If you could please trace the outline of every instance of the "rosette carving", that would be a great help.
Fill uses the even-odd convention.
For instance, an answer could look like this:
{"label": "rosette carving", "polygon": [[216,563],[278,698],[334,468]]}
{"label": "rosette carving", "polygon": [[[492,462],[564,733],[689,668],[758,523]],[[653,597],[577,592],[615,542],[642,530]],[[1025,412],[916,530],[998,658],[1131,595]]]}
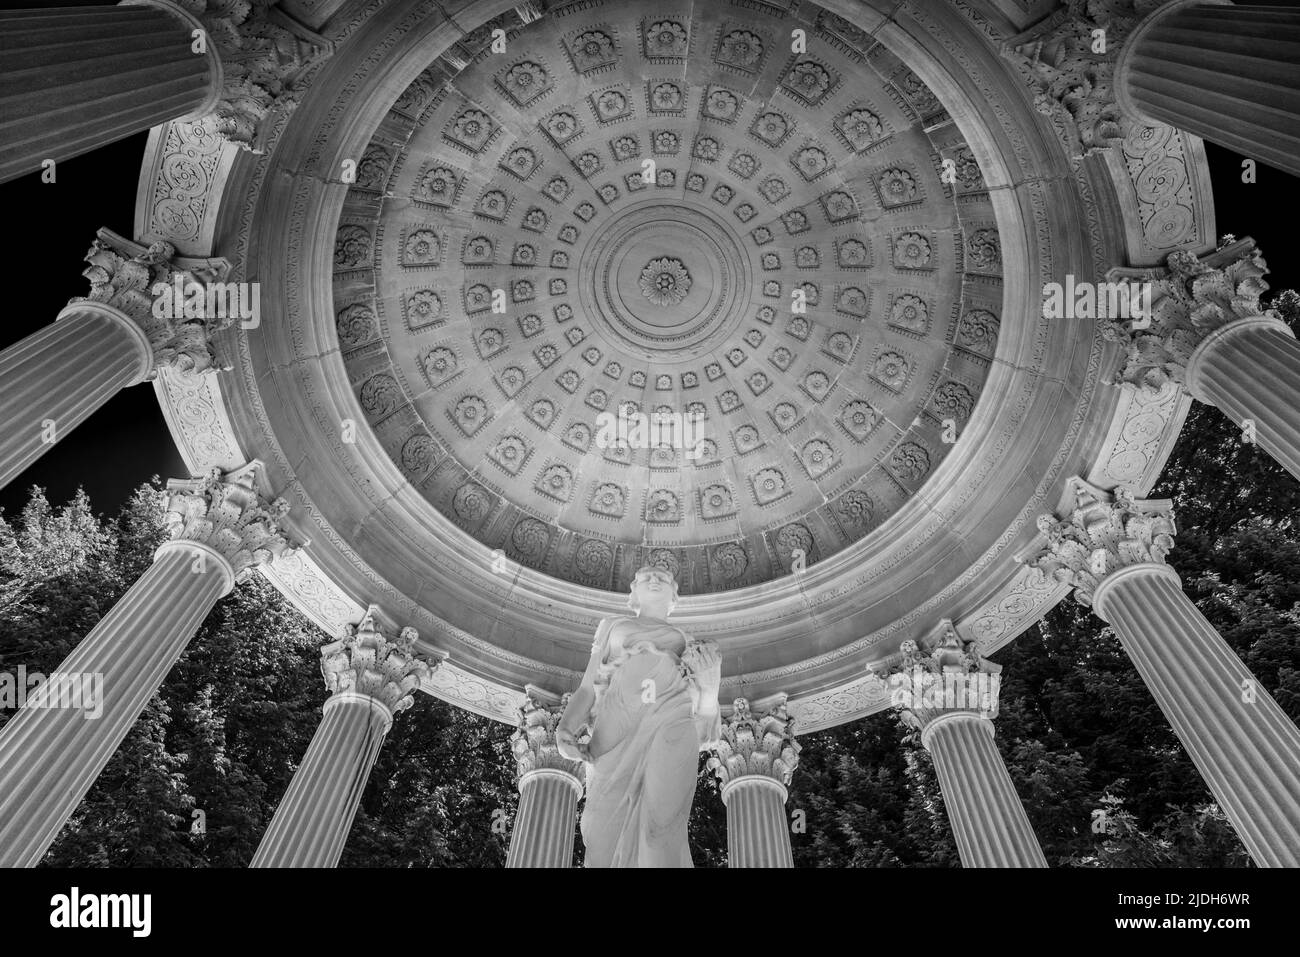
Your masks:
{"label": "rosette carving", "polygon": [[587,540],[580,545],[575,554],[575,566],[579,573],[588,578],[602,578],[608,575],[613,563],[613,551],[607,543],[597,540]]}
{"label": "rosette carving", "polygon": [[724,581],[733,582],[743,577],[748,567],[748,556],[743,546],[736,543],[727,543],[716,549],[713,556],[714,564]]}
{"label": "rosette carving", "polygon": [[647,300],[658,306],[675,306],[685,299],[691,288],[692,280],[689,272],[680,260],[668,257],[653,259],[643,268],[639,281],[640,289]]}
{"label": "rosette carving", "polygon": [[538,520],[530,517],[524,517],[514,527],[511,534],[511,544],[514,550],[525,563],[536,566],[544,562],[550,543],[550,527]]}

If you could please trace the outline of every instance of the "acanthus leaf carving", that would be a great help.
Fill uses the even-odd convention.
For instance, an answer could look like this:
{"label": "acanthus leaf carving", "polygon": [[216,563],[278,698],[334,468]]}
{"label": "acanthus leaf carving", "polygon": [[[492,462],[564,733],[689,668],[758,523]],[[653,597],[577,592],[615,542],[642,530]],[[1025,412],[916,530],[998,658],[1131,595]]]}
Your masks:
{"label": "acanthus leaf carving", "polygon": [[585,776],[582,762],[572,761],[561,756],[558,750],[556,732],[561,717],[570,697],[567,693],[555,701],[531,686],[527,689],[525,701],[520,707],[517,729],[510,737],[510,748],[516,762],[517,780],[530,772],[545,769],[563,772],[571,775],[580,783]]}
{"label": "acanthus leaf carving", "polygon": [[211,344],[214,334],[228,327],[235,317],[224,281],[230,266],[224,259],[193,259],[177,257],[175,247],[167,241],[157,241],[146,247],[128,241],[109,230],[101,228],[86,255],[87,268],[82,272],[92,285],[88,296],[71,300],[96,302],[115,308],[131,320],[149,340],[153,355],[152,377],[163,364],[181,373],[203,373],[223,368]]}
{"label": "acanthus leaf carving", "polygon": [[1260,297],[1270,288],[1263,278],[1269,271],[1253,240],[1243,239],[1202,258],[1182,249],[1167,256],[1167,270],[1112,269],[1107,277],[1110,282],[1125,278],[1147,281],[1153,286],[1150,315],[1138,315],[1131,319],[1110,318],[1102,320],[1102,334],[1108,340],[1122,343],[1125,348],[1123,363],[1113,381],[1126,388],[1142,390],[1154,396],[1172,383],[1185,384],[1191,356],[1208,335],[1235,322],[1265,317],[1285,326],[1275,312],[1260,305]]}
{"label": "acanthus leaf carving", "polygon": [[1139,500],[1125,487],[1117,487],[1112,494],[1076,477],[1072,483],[1076,503],[1068,516],[1061,520],[1050,514],[1040,515],[1037,524],[1046,540],[1046,545],[1024,561],[1043,576],[1073,586],[1076,600],[1082,605],[1091,607],[1096,590],[1111,573],[1132,565],[1148,563],[1163,564],[1173,546],[1176,530],[1170,500]]}
{"label": "acanthus leaf carving", "polygon": [[332,42],[293,20],[274,0],[184,0],[183,7],[206,28],[206,42],[212,44],[221,60],[223,83],[211,112],[200,120],[213,134],[245,150],[255,150],[263,123],[272,110],[293,110],[301,92],[301,79],[334,50]]}
{"label": "acanthus leaf carving", "polygon": [[1036,111],[1050,118],[1064,112],[1072,121],[1075,155],[1114,144],[1125,137],[1129,125],[1119,109],[1114,89],[1115,67],[1123,42],[1146,15],[1166,0],[1096,0],[1086,3],[1076,1],[1041,26],[1003,44],[1002,53],[1019,69],[1033,89]]}
{"label": "acanthus leaf carving", "polygon": [[376,619],[380,609],[372,603],[358,624],[345,626],[344,637],[321,648],[321,672],[327,688],[332,695],[347,693],[365,695],[382,705],[391,717],[412,706],[416,692],[439,662],[435,660],[432,665],[417,655],[415,645],[419,633],[412,627],[403,628],[396,639],[390,638]]}
{"label": "acanthus leaf carving", "polygon": [[257,566],[271,564],[280,557],[291,555],[300,547],[281,525],[290,509],[283,497],[268,502],[257,489],[255,480],[262,463],[255,461],[228,473],[215,466],[206,477],[169,481],[161,496],[164,524],[170,540],[198,542],[213,549],[228,562],[237,580],[244,578]]}
{"label": "acanthus leaf carving", "polygon": [[788,787],[798,765],[801,746],[795,739],[794,720],[787,708],[786,695],[778,694],[771,701],[757,702],[757,709],[745,698],[735,698],[730,715],[723,719],[720,739],[707,764],[724,786],[746,776],[757,775],[773,779]]}

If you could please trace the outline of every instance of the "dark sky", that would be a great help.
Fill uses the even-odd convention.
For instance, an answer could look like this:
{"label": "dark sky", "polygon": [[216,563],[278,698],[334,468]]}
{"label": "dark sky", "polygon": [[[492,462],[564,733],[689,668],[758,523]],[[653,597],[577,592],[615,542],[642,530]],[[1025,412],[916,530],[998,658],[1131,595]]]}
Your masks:
{"label": "dark sky", "polygon": [[[84,256],[98,228],[107,227],[132,239],[135,195],[147,134],[142,133],[111,146],[58,164],[56,184],[44,184],[38,172],[0,185],[0,208],[9,224],[0,241],[9,274],[4,324],[0,334],[0,348],[6,347],[53,320],[70,297],[85,294],[90,285],[81,275]],[[62,502],[80,485],[88,491],[98,510],[113,511],[141,481],[156,473],[164,478],[182,476],[183,468],[150,385],[140,385],[122,391],[0,493],[0,507],[10,514],[20,508],[31,485],[45,486],[52,501]],[[1254,236],[1274,272],[1269,278],[1274,290],[1296,287],[1292,222],[1300,192],[1300,180],[1259,164],[1256,184],[1241,183],[1241,156],[1207,143],[1220,232]],[[0,9],[31,7],[31,0],[19,3],[0,0]],[[46,6],[84,5],[84,0],[55,0]]]}
{"label": "dark sky", "polygon": [[[57,164],[55,184],[44,184],[38,172],[0,185],[0,210],[10,224],[0,240],[11,277],[0,346],[8,346],[52,321],[71,297],[86,295],[90,283],[80,274],[87,264],[83,260],[99,228],[105,227],[133,239],[135,191],[148,134],[141,133],[102,149]],[[113,511],[140,482],[157,473],[164,478],[183,476],[184,470],[150,383],[123,390],[47,452],[19,478],[0,491],[0,506],[9,514],[22,507],[33,484],[45,487],[52,502],[62,502],[81,485],[89,492],[97,510]]]}

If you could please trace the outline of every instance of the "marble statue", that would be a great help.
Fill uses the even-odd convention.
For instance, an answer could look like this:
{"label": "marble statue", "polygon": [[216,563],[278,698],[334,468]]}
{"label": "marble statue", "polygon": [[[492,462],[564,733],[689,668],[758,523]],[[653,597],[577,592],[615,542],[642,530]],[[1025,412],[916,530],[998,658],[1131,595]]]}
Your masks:
{"label": "marble statue", "polygon": [[557,746],[562,755],[588,764],[586,799],[581,821],[586,867],[693,867],[687,840],[687,825],[696,783],[699,751],[717,744],[721,730],[718,696],[722,663],[715,643],[695,640],[666,621],[677,600],[677,586],[671,571],[647,565],[636,572],[629,601],[634,617],[616,616],[603,619],[597,628],[591,658],[578,690],[572,695],[557,728]]}

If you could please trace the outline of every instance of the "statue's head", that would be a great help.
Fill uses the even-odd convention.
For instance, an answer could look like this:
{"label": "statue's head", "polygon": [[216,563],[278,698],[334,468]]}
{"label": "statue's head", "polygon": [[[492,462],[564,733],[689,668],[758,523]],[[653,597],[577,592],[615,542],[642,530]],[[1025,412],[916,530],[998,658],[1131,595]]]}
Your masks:
{"label": "statue's head", "polygon": [[662,609],[661,613],[666,616],[676,604],[678,596],[678,587],[672,572],[661,566],[646,565],[637,570],[631,585],[628,607],[635,613],[639,613],[643,607]]}

